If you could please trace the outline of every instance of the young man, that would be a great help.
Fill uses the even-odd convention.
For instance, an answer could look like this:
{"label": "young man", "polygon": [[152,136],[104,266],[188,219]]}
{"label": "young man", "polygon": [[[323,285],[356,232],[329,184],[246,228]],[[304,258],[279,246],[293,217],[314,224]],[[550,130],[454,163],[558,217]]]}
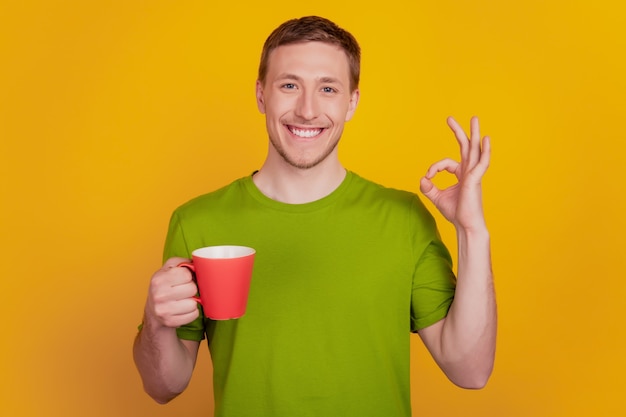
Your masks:
{"label": "young man", "polygon": [[[345,169],[338,159],[337,144],[358,103],[360,48],[352,35],[322,17],[307,17],[288,21],[275,30],[264,44],[256,90],[257,107],[265,116],[270,143],[266,160],[258,172],[183,205],[173,213],[165,248],[165,264],[151,279],[143,325],[134,345],[134,357],[148,394],[162,404],[183,392],[192,375],[200,342],[206,336],[214,365],[215,416],[410,416],[409,365],[409,332],[417,332],[442,370],[454,384],[468,388],[483,388],[491,373],[495,354],[496,310],[490,261],[490,245],[481,202],[481,180],[489,164],[490,149],[488,137],[481,142],[477,118],[472,119],[469,139],[454,119],[447,120],[461,147],[461,162],[448,159],[433,164],[421,180],[420,189],[456,228],[458,239],[458,279],[453,275],[449,253],[439,238],[435,222],[416,195],[374,184]],[[187,268],[176,267],[198,247],[233,243],[256,248],[257,252],[246,315],[238,320],[214,321],[204,318],[192,297],[198,291]],[[430,180],[443,169],[456,175],[459,183],[443,191],[436,188]]]}

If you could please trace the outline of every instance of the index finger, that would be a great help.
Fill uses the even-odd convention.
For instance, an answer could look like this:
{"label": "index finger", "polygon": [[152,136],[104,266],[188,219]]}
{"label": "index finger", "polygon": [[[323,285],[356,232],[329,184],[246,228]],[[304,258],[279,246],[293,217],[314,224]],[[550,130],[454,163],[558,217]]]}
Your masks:
{"label": "index finger", "polygon": [[461,152],[461,157],[464,161],[468,155],[469,149],[469,140],[465,132],[458,122],[450,115],[447,119],[447,123],[450,128],[454,133],[458,143],[459,143]]}
{"label": "index finger", "polygon": [[162,268],[163,269],[170,269],[179,265],[180,263],[185,262],[191,262],[191,260],[186,258],[178,257],[172,257],[168,259],[167,259]]}
{"label": "index finger", "polygon": [[470,157],[468,161],[470,167],[478,163],[481,157],[481,147],[480,128],[479,121],[477,116],[473,116],[470,121],[470,151],[469,155]]}
{"label": "index finger", "polygon": [[174,257],[167,260],[161,269],[157,273],[163,281],[168,282],[168,285],[175,286],[185,284],[190,282],[193,280],[193,276],[191,272],[188,268],[177,266],[182,262],[189,262],[189,259],[178,257]]}

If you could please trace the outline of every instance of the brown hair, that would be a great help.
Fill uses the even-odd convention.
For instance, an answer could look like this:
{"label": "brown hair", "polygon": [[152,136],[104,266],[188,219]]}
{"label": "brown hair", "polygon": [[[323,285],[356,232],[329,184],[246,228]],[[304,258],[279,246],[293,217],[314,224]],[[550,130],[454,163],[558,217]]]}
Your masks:
{"label": "brown hair", "polygon": [[270,55],[273,50],[280,46],[289,44],[316,41],[330,44],[338,46],[344,50],[349,61],[351,90],[352,92],[358,87],[360,75],[360,48],[354,36],[328,19],[316,16],[308,16],[300,18],[286,21],[274,30],[265,41],[262,52],[258,74],[258,80],[262,83],[264,83],[268,67],[268,60]]}

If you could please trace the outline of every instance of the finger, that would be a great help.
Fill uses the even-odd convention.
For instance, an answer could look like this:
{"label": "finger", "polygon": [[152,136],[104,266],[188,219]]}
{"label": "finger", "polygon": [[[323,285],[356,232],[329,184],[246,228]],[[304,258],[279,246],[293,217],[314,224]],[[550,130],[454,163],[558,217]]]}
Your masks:
{"label": "finger", "polygon": [[434,202],[436,199],[440,191],[433,183],[430,179],[426,177],[422,177],[420,181],[420,191],[430,200]]}
{"label": "finger", "polygon": [[197,306],[197,302],[196,304],[193,308],[189,313],[177,315],[171,319],[176,320],[171,323],[175,325],[171,327],[180,327],[180,326],[188,324],[195,320],[199,315],[199,310]]}
{"label": "finger", "polygon": [[162,269],[170,269],[179,265],[180,263],[185,262],[191,262],[191,260],[187,258],[177,257],[174,257],[167,259],[163,266]]}
{"label": "finger", "polygon": [[156,305],[153,314],[165,325],[169,327],[177,327],[189,323],[199,316],[199,311],[197,303],[194,299],[186,299],[178,302]]}
{"label": "finger", "polygon": [[189,283],[193,281],[193,277],[191,272],[188,268],[182,267],[164,267],[155,273],[152,280],[155,286],[164,286],[171,287],[184,284]]}
{"label": "finger", "polygon": [[169,295],[170,299],[175,300],[180,300],[189,299],[194,296],[198,294],[198,290],[196,285],[192,280],[190,282],[183,284],[170,287],[169,291]]}
{"label": "finger", "polygon": [[475,116],[473,116],[470,121],[470,148],[467,161],[468,169],[474,167],[478,162],[480,158],[481,152],[481,144],[479,119]]}
{"label": "finger", "polygon": [[196,319],[199,315],[199,309],[195,306],[193,310],[187,313],[169,316],[167,316],[162,319],[162,323],[167,327],[176,328],[190,323]]}
{"label": "finger", "polygon": [[164,304],[189,299],[198,293],[197,288],[194,282],[189,282],[185,284],[172,286],[167,282],[160,282],[156,281],[150,288],[149,296],[155,304]]}
{"label": "finger", "polygon": [[450,128],[454,133],[458,143],[460,147],[461,160],[466,160],[468,156],[469,150],[469,140],[466,134],[463,129],[459,124],[452,116],[447,118],[447,123]]}
{"label": "finger", "polygon": [[191,313],[198,309],[198,302],[190,297],[183,299],[171,304],[171,309],[170,311],[171,315],[183,315]]}
{"label": "finger", "polygon": [[491,157],[491,141],[489,136],[485,136],[482,141],[482,147],[479,161],[476,165],[475,170],[478,175],[482,176],[487,170],[489,166]]}
{"label": "finger", "polygon": [[439,161],[431,165],[427,171],[426,176],[427,179],[432,179],[438,172],[446,171],[454,175],[459,179],[459,168],[460,164],[456,161],[449,158],[444,159]]}
{"label": "finger", "polygon": [[154,311],[159,317],[174,316],[183,314],[187,314],[198,308],[197,307],[197,301],[190,297],[179,300],[168,300],[154,303]]}

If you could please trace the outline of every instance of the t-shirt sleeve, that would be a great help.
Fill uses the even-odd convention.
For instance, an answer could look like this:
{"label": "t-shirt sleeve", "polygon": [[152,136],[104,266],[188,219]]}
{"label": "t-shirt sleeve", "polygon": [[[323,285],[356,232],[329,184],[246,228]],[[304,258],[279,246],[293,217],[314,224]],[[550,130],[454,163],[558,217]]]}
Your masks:
{"label": "t-shirt sleeve", "polygon": [[[176,257],[191,258],[191,251],[188,247],[185,237],[183,226],[179,213],[175,211],[171,218],[163,254],[164,261],[172,257]],[[190,323],[181,327],[177,328],[177,335],[180,339],[200,341],[204,339],[205,331],[202,308],[199,305],[200,313],[199,317]]]}
{"label": "t-shirt sleeve", "polygon": [[456,278],[453,270],[452,259],[448,250],[440,237],[433,217],[427,210],[421,201],[416,197],[413,205],[412,214],[414,222],[413,227],[414,252],[416,256],[416,263],[413,278],[411,312],[411,331],[415,332],[429,326],[446,317],[454,296],[456,284]]}

